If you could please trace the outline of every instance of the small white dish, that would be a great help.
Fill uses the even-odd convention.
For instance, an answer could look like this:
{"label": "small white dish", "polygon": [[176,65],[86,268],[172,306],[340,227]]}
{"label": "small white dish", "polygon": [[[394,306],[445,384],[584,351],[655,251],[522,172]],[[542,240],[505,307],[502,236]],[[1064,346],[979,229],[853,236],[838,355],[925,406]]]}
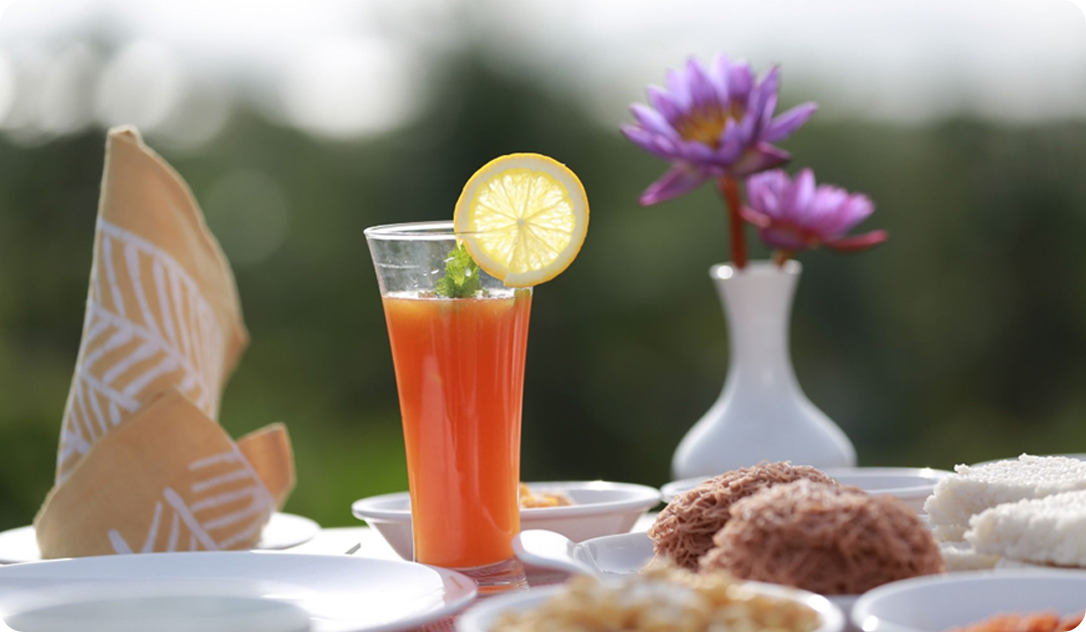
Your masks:
{"label": "small white dish", "polygon": [[[459,618],[456,623],[456,632],[491,632],[499,617],[512,612],[523,612],[538,607],[546,600],[562,592],[565,588],[559,585],[530,590],[530,592],[506,595],[482,601]],[[805,605],[816,611],[819,617],[819,625],[814,632],[841,632],[844,628],[846,619],[839,609],[824,597],[811,593],[791,588],[755,582],[751,582],[747,584],[760,594]]]}
{"label": "small white dish", "polygon": [[[542,529],[557,532],[577,542],[596,537],[629,532],[644,513],[661,502],[658,490],[642,485],[601,481],[582,482],[551,482],[527,483],[533,491],[561,491],[569,495],[575,504],[570,506],[521,509],[521,530]],[[371,497],[352,503],[352,513],[378,531],[404,560],[413,559],[413,547],[411,531],[410,497],[407,491]]]}
{"label": "small white dish", "polygon": [[[18,630],[17,624],[36,623],[35,632],[87,630],[76,617],[87,614],[128,624],[133,620],[115,608],[95,607],[105,601],[143,608],[159,603],[161,610],[144,610],[143,630],[161,630],[175,622],[181,608],[202,606],[207,616],[196,629],[223,632],[395,632],[412,629],[454,614],[466,606],[476,595],[475,583],[460,573],[406,562],[343,556],[294,554],[271,552],[208,552],[105,556],[0,566],[0,619]],[[284,617],[277,622],[268,620],[269,610]],[[304,613],[306,626],[299,627],[298,610]],[[254,597],[265,603],[261,608],[253,602]]]}
{"label": "small white dish", "polygon": [[[256,548],[260,550],[283,550],[304,544],[313,538],[320,530],[320,526],[313,520],[300,516],[278,512],[273,514],[261,533],[261,539]],[[0,565],[40,561],[42,560],[33,525],[0,532]]]}
{"label": "small white dish", "polygon": [[595,575],[601,577],[611,575],[630,575],[638,573],[654,556],[652,540],[644,533],[631,533],[607,536],[577,543],[557,533],[543,530],[525,530],[513,539],[513,549],[521,561],[537,567],[553,569],[567,573]]}
{"label": "small white dish", "polygon": [[[930,468],[863,467],[859,468],[848,468],[826,469],[825,473],[843,485],[858,487],[873,495],[889,495],[899,498],[919,513],[923,513],[923,504],[937,483],[951,473],[947,471]],[[661,487],[661,494],[665,502],[670,502],[675,496],[694,488],[709,477],[701,477],[673,482]]]}
{"label": "small white dish", "polygon": [[1080,614],[1086,606],[1086,572],[1071,570],[1021,570],[963,572],[917,578],[885,585],[863,595],[855,605],[852,615],[853,624],[866,632],[941,632],[975,623],[1001,613],[1017,613],[1024,614],[1051,611],[1064,615]]}

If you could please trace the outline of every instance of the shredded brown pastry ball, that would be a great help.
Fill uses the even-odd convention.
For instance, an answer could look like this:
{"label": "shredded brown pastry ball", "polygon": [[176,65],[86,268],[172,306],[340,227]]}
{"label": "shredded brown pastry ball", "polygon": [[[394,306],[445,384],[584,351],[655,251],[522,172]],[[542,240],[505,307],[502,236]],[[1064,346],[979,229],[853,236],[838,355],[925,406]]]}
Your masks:
{"label": "shredded brown pastry ball", "polygon": [[804,479],[831,485],[837,484],[829,477],[815,468],[807,466],[793,466],[788,462],[762,463],[755,466],[731,471],[706,481],[688,492],[677,496],[661,511],[647,535],[653,540],[656,556],[668,558],[678,566],[692,570],[698,569],[698,561],[713,545],[713,537],[728,522],[732,503],[772,486]]}
{"label": "shredded brown pastry ball", "polygon": [[732,505],[730,521],[714,536],[714,548],[700,560],[702,572],[723,569],[740,578],[789,585],[827,595],[857,595],[891,581],[943,572],[945,567],[934,537],[914,511],[895,497],[871,496],[856,488],[824,484],[803,480],[765,490]]}

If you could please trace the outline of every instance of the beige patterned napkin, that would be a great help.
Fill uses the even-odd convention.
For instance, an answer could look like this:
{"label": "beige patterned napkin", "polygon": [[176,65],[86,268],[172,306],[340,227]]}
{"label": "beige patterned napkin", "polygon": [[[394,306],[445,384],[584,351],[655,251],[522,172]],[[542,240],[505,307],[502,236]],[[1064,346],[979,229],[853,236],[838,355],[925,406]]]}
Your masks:
{"label": "beige patterned napkin", "polygon": [[144,144],[135,128],[121,127],[109,133],[83,337],[63,420],[55,486],[35,522],[43,557],[174,550],[248,548],[255,544],[270,514],[284,502],[294,483],[293,460],[285,428],[275,425],[233,443],[216,423],[222,390],[248,341],[232,272],[186,184],[170,166]]}

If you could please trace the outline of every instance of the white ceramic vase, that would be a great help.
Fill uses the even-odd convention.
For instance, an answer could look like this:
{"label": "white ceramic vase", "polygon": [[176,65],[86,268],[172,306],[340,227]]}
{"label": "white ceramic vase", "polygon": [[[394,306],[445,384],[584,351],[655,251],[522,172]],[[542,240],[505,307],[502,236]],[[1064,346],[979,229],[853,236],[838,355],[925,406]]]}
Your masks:
{"label": "white ceramic vase", "polygon": [[710,476],[763,461],[787,461],[823,468],[853,467],[856,463],[855,451],[846,434],[806,397],[797,380],[790,357],[789,330],[792,298],[803,267],[798,262],[788,261],[783,268],[771,262],[755,260],[741,270],[726,264],[713,265],[709,274],[716,283],[728,323],[730,362],[724,387],[717,401],[684,437],[674,455],[672,467],[676,479]]}

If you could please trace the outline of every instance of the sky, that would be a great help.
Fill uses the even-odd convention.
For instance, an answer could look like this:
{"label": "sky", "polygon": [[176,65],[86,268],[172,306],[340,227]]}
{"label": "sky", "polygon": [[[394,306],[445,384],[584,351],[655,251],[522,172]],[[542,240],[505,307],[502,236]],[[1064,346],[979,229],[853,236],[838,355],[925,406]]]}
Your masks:
{"label": "sky", "polygon": [[[625,119],[628,102],[642,100],[646,84],[663,82],[664,71],[695,55],[705,58],[719,51],[750,60],[759,69],[782,64],[785,105],[814,96],[824,106],[820,117],[862,117],[911,124],[962,112],[1015,122],[1086,116],[1086,0],[796,0],[319,0],[185,0],[18,0],[0,16],[0,128],[24,136],[70,133],[87,125],[134,121],[150,129],[184,128],[193,141],[212,136],[227,118],[231,103],[250,102],[273,118],[333,138],[388,133],[424,112],[437,60],[472,47],[498,71],[516,74],[531,72],[605,123]],[[108,57],[96,45],[108,43]]]}

